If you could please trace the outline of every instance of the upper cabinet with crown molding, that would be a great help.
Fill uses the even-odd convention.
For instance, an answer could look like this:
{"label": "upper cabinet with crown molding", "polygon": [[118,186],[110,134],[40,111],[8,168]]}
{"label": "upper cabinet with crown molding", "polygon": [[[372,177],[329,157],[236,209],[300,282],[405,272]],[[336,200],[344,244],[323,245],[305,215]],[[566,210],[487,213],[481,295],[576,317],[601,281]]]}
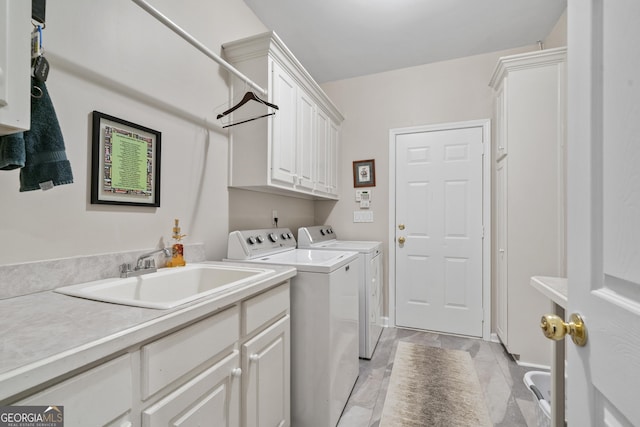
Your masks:
{"label": "upper cabinet with crown molding", "polygon": [[[279,107],[275,115],[247,122],[230,128],[229,186],[252,190],[277,193],[297,197],[316,199],[338,199],[338,154],[340,127],[344,117],[309,74],[274,32],[267,33],[224,44],[223,49],[225,58],[244,74],[268,91],[267,101]],[[232,113],[231,124],[271,112],[267,106],[252,101]],[[233,105],[250,88],[243,82],[233,76],[230,99]]]}
{"label": "upper cabinet with crown molding", "polygon": [[31,1],[20,1],[0,0],[0,135],[10,134],[28,130],[30,126],[30,63]]}

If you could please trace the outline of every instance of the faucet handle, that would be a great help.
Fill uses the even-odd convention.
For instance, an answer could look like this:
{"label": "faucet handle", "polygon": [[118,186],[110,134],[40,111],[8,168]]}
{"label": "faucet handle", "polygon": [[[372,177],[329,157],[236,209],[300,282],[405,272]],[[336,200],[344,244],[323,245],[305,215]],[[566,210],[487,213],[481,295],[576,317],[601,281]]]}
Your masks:
{"label": "faucet handle", "polygon": [[120,271],[121,277],[127,277],[127,275],[131,270],[131,264],[127,263],[124,263],[120,265]]}

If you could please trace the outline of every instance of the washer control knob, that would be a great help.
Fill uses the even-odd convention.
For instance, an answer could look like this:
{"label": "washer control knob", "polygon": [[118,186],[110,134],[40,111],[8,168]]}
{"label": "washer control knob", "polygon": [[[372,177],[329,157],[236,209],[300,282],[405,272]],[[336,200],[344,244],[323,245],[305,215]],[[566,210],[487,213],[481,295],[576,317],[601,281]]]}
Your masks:
{"label": "washer control knob", "polygon": [[287,233],[283,233],[282,232],[281,237],[286,240],[287,239],[289,239],[289,237]]}
{"label": "washer control knob", "polygon": [[273,233],[269,233],[268,237],[270,241],[275,243],[278,239],[278,238],[277,234]]}
{"label": "washer control knob", "polygon": [[320,229],[321,236],[322,234],[324,237],[325,233],[325,230],[324,229]]}
{"label": "washer control knob", "polygon": [[252,237],[247,238],[247,243],[250,245],[254,245],[256,243],[256,239],[255,238],[251,236]]}
{"label": "washer control knob", "polygon": [[290,231],[288,234],[288,238],[291,239],[293,238],[293,235]]}
{"label": "washer control knob", "polygon": [[256,235],[256,239],[258,243],[263,243],[264,241],[264,237],[262,235],[258,235],[257,237]]}

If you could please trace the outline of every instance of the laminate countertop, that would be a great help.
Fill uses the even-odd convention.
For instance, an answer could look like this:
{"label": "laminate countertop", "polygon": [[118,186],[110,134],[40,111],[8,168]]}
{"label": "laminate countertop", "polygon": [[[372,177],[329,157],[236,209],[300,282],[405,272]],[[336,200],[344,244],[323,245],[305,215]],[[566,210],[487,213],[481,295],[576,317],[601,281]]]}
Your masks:
{"label": "laminate countertop", "polygon": [[566,309],[568,298],[568,285],[567,278],[540,276],[532,276],[530,283],[534,288],[538,290],[559,306]]}
{"label": "laminate countertop", "polygon": [[[160,310],[107,303],[69,296],[49,291],[0,300],[0,406],[10,404],[18,395],[38,386],[123,352],[129,348],[201,319],[288,280],[296,274],[296,269],[291,267],[263,266],[275,270],[272,274],[217,294],[194,301],[172,309]],[[241,266],[255,268],[255,264],[204,262],[226,266]]]}

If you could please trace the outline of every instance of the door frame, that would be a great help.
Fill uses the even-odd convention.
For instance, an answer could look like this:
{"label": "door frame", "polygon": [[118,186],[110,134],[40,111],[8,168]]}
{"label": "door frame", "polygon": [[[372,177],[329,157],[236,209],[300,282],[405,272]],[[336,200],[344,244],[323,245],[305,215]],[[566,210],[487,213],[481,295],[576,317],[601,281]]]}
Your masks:
{"label": "door frame", "polygon": [[492,317],[491,304],[491,175],[491,134],[490,119],[481,119],[469,121],[434,124],[390,129],[389,134],[389,195],[388,280],[388,322],[391,327],[396,327],[396,289],[395,276],[396,272],[395,265],[396,253],[395,234],[396,218],[395,214],[396,208],[396,136],[411,133],[450,130],[468,128],[481,127],[483,136],[483,160],[482,186],[483,190],[482,203],[483,227],[482,262],[483,328],[482,339],[489,342],[491,338]]}

